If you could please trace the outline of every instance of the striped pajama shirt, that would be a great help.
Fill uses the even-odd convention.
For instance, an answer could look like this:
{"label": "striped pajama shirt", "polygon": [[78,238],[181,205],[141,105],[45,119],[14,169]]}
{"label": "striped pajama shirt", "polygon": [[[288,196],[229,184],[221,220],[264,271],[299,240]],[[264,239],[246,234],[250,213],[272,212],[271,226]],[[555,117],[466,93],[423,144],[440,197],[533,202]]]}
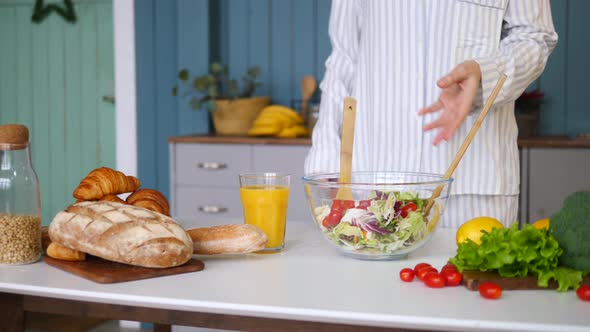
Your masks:
{"label": "striped pajama shirt", "polygon": [[[442,219],[442,227],[456,227],[471,217],[489,214],[507,224],[515,222],[519,189],[519,164],[517,144],[517,128],[514,113],[514,101],[543,70],[548,57],[557,41],[548,0],[333,0],[329,28],[332,52],[326,62],[326,72],[321,84],[322,95],[319,118],[314,128],[311,148],[305,163],[305,174],[339,171],[339,157],[342,102],[346,95],[357,98],[357,109],[353,156],[353,171],[402,171],[444,173],[476,119],[481,108],[502,73],[509,76],[491,110],[455,172],[450,199]],[[435,82],[460,63],[471,59],[478,62],[482,71],[481,87],[471,112],[452,139],[435,146],[431,145],[436,131],[424,132],[421,127],[437,118],[439,114],[417,115],[418,110],[436,101],[440,93]]]}

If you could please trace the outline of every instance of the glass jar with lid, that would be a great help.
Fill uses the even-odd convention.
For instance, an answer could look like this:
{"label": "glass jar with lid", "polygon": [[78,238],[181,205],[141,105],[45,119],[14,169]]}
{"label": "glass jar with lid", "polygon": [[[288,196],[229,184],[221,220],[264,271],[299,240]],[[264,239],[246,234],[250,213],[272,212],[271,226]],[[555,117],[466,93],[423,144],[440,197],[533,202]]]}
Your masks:
{"label": "glass jar with lid", "polygon": [[41,212],[39,180],[32,166],[30,150],[29,135],[27,127],[17,124],[0,125],[0,265],[25,264],[37,261],[41,256]]}

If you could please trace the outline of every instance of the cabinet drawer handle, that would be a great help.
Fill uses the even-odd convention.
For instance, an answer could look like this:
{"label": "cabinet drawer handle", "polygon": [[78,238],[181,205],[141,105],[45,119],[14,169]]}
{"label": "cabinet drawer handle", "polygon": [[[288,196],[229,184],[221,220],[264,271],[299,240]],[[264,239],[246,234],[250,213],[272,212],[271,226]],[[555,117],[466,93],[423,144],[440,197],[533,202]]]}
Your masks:
{"label": "cabinet drawer handle", "polygon": [[201,169],[212,170],[218,170],[227,168],[227,164],[226,163],[212,162],[199,162],[198,164],[197,162],[197,167]]}
{"label": "cabinet drawer handle", "polygon": [[198,209],[199,212],[207,213],[212,214],[224,213],[227,212],[227,208],[220,206],[208,205],[204,205],[206,206],[199,206]]}

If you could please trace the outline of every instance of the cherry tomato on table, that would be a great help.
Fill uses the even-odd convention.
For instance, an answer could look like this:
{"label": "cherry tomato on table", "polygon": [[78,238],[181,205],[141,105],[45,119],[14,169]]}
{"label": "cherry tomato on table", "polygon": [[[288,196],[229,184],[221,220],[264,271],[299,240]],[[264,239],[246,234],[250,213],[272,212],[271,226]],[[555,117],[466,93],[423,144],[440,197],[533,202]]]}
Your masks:
{"label": "cherry tomato on table", "polygon": [[427,274],[432,273],[438,273],[438,271],[436,268],[432,267],[424,267],[419,270],[417,274],[418,279],[424,281]]}
{"label": "cherry tomato on table", "polygon": [[590,286],[588,285],[582,285],[581,287],[580,285],[576,291],[577,296],[582,300],[585,301],[590,301]]}
{"label": "cherry tomato on table", "polygon": [[482,297],[489,299],[499,299],[502,293],[502,288],[498,285],[492,282],[482,282],[479,287],[479,292]]}
{"label": "cherry tomato on table", "polygon": [[405,268],[401,270],[400,271],[400,279],[405,282],[410,282],[414,280],[415,274],[414,270],[410,268]]}
{"label": "cherry tomato on table", "polygon": [[447,263],[442,267],[441,272],[448,270],[454,271],[458,271],[458,269],[451,263]]}
{"label": "cherry tomato on table", "polygon": [[417,274],[418,273],[420,269],[427,267],[432,267],[431,264],[423,262],[416,264],[414,268],[414,272]]}
{"label": "cherry tomato on table", "polygon": [[445,285],[448,286],[458,286],[461,282],[462,278],[462,274],[456,270],[453,270],[449,268],[445,269],[444,267],[441,273],[441,274],[445,280]]}
{"label": "cherry tomato on table", "polygon": [[409,202],[411,203],[408,203],[401,208],[401,216],[404,218],[406,218],[411,211],[416,211],[417,209],[417,205],[413,202]]}
{"label": "cherry tomato on table", "polygon": [[424,278],[424,283],[427,287],[434,288],[441,288],[445,286],[445,280],[443,276],[440,273],[436,272],[429,272]]}

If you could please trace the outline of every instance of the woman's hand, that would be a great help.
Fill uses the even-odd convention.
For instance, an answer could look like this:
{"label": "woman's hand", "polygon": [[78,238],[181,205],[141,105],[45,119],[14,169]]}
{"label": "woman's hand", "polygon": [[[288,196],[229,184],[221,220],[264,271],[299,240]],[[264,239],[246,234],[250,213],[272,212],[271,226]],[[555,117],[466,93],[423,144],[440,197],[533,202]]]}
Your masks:
{"label": "woman's hand", "polygon": [[480,86],[481,74],[479,64],[473,60],[469,60],[458,65],[449,73],[437,81],[438,86],[442,91],[437,101],[429,106],[420,110],[417,114],[421,115],[436,112],[442,109],[440,117],[434,121],[425,125],[423,130],[426,131],[438,128],[439,130],[433,141],[433,145],[437,145],[443,140],[448,141],[463,122],[470,111],[477,92]]}

